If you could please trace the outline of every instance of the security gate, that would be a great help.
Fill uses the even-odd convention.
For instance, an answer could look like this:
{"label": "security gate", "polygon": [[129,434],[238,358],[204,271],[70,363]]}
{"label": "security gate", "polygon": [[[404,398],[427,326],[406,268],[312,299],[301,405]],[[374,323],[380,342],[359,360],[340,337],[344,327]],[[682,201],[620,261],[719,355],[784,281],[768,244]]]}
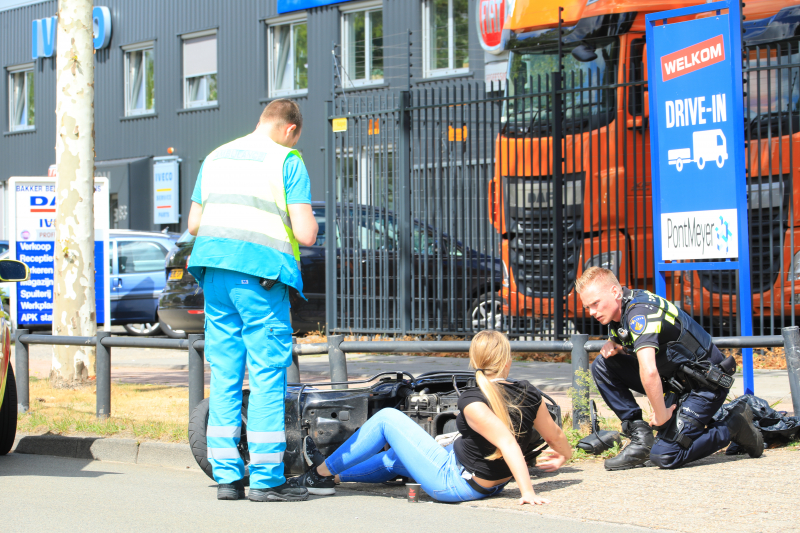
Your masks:
{"label": "security gate", "polygon": [[[633,39],[623,61],[614,40],[594,52],[602,61],[578,61],[570,56],[514,56],[507,94],[487,92],[483,83],[395,92],[381,97],[339,96],[327,107],[331,124],[326,143],[326,224],[336,235],[327,239],[326,306],[329,332],[392,335],[418,334],[469,335],[486,328],[496,328],[522,339],[560,339],[576,331],[602,336],[606,329],[585,315],[573,281],[591,264],[613,269],[624,285],[652,290],[654,280],[647,91],[642,58],[644,39]],[[800,154],[800,55],[797,40],[746,48],[746,129],[754,327],[756,334],[777,334],[781,326],[793,324],[798,311],[800,236],[795,237],[795,181]],[[691,271],[668,277],[668,297],[716,335],[736,335],[738,284],[733,272]]]}

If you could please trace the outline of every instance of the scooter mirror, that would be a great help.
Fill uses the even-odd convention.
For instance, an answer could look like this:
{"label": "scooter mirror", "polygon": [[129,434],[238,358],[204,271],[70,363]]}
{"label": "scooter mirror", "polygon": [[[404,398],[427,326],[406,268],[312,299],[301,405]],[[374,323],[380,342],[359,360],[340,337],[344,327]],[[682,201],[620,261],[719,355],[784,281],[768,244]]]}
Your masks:
{"label": "scooter mirror", "polygon": [[26,264],[19,261],[7,259],[0,260],[0,281],[5,282],[16,282],[29,280],[30,271]]}

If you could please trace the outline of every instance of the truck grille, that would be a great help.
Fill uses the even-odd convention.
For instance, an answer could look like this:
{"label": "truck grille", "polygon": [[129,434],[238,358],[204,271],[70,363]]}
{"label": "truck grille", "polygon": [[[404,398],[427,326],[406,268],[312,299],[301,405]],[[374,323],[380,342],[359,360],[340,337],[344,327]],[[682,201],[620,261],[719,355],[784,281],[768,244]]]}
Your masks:
{"label": "truck grille", "polygon": [[[779,176],[779,180],[771,183],[753,184],[749,185],[748,202],[749,236],[751,267],[751,288],[753,293],[763,293],[774,287],[781,270],[781,252],[784,236],[788,228],[788,211],[789,195],[785,185],[786,181],[784,176]],[[736,271],[698,271],[701,286],[711,293],[736,294]]]}
{"label": "truck grille", "polygon": [[[507,184],[506,195],[509,235],[509,262],[519,291],[527,296],[550,298],[555,297],[555,277],[557,270],[564,273],[564,295],[569,292],[575,279],[583,236],[583,173],[565,175],[562,199],[563,226],[560,238],[556,238],[555,221],[552,188],[552,177],[533,178],[506,177],[503,182]],[[563,246],[563,264],[555,265],[556,245]]]}

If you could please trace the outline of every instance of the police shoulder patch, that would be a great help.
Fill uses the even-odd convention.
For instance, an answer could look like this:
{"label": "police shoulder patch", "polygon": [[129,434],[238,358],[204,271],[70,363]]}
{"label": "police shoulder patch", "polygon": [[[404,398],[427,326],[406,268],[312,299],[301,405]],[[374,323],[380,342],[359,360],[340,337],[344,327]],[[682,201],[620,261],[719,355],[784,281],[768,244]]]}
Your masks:
{"label": "police shoulder patch", "polygon": [[629,318],[629,325],[632,332],[636,334],[641,334],[644,330],[646,326],[646,320],[645,316],[641,315],[637,315]]}

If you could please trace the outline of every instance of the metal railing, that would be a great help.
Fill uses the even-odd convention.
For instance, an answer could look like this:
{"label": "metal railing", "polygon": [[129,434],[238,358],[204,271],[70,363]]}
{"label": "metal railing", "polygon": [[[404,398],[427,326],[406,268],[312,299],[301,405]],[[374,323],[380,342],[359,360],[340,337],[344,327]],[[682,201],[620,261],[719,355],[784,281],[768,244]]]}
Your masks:
{"label": "metal railing", "polygon": [[[96,416],[100,419],[109,418],[111,411],[111,348],[149,348],[187,350],[189,383],[189,414],[204,398],[205,369],[204,364],[204,335],[189,335],[187,339],[113,337],[109,332],[99,332],[93,337],[34,335],[23,329],[17,329],[15,337],[15,366],[19,412],[26,412],[30,409],[29,388],[29,345],[96,346]],[[326,343],[300,344],[292,344],[293,361],[287,372],[287,381],[291,384],[300,383],[299,356],[328,353],[332,388],[346,389],[348,380],[346,353],[468,353],[470,341],[345,341],[345,335],[329,335]],[[510,341],[511,351],[515,353],[571,353],[572,373],[572,386],[579,397],[585,398],[588,406],[589,391],[584,380],[577,379],[579,371],[587,372],[589,368],[589,353],[599,352],[606,340],[589,340],[588,335],[576,333],[569,340],[555,341]],[[795,414],[800,413],[800,327],[792,326],[782,329],[782,335],[714,338],[714,344],[720,348],[765,348],[784,347],[793,405]],[[754,393],[752,359],[744,364],[744,392]],[[572,417],[574,426],[587,419],[588,413],[582,409],[573,409]]]}

